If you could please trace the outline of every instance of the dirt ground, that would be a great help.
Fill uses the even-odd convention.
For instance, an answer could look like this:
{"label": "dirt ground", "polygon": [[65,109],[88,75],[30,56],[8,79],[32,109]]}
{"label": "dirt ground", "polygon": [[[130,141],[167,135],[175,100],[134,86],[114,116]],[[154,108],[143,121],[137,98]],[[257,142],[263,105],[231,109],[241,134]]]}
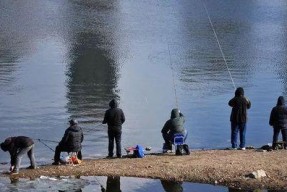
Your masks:
{"label": "dirt ground", "polygon": [[[287,150],[281,150],[264,152],[252,149],[247,151],[233,150],[218,150],[192,151],[190,155],[178,156],[174,154],[151,154],[147,155],[143,158],[135,158],[93,159],[84,159],[81,165],[61,165],[57,166],[49,165],[44,165],[35,170],[21,169],[19,175],[12,175],[1,173],[13,179],[22,178],[28,178],[33,179],[42,176],[51,176],[55,177],[62,176],[114,176],[137,177],[193,182],[220,185],[242,189],[260,189],[287,190]],[[257,179],[246,176],[254,171],[263,169],[267,176]]]}

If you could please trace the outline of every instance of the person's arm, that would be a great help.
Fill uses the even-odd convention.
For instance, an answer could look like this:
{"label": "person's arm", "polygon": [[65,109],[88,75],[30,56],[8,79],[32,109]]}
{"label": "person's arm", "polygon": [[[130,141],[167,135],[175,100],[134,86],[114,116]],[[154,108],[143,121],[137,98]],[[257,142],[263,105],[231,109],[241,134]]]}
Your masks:
{"label": "person's arm", "polygon": [[106,124],[108,120],[108,117],[107,112],[106,110],[103,121],[102,120],[102,124]]}
{"label": "person's arm", "polygon": [[251,104],[250,100],[246,97],[245,98],[247,102],[247,109],[250,109],[251,108]]}
{"label": "person's arm", "polygon": [[180,112],[179,114],[181,119],[182,119],[183,123],[185,123],[185,116]]}
{"label": "person's arm", "polygon": [[67,129],[64,134],[64,135],[61,140],[60,143],[61,144],[59,145],[64,144],[68,141],[69,135],[69,133],[68,129]]}
{"label": "person's arm", "polygon": [[15,148],[12,149],[9,151],[10,155],[10,171],[13,171],[15,167],[16,163],[17,155],[17,149],[13,149]]}
{"label": "person's arm", "polygon": [[125,116],[122,110],[121,111],[121,119],[122,125],[125,121]]}
{"label": "person's arm", "polygon": [[274,126],[275,120],[275,108],[273,108],[270,114],[269,124],[270,126]]}
{"label": "person's arm", "polygon": [[234,98],[232,98],[228,103],[228,104],[230,107],[234,107]]}
{"label": "person's arm", "polygon": [[81,130],[81,143],[82,143],[84,139],[84,135],[82,129]]}
{"label": "person's arm", "polygon": [[166,132],[167,134],[169,130],[168,121],[164,124],[164,125],[161,131],[161,133],[165,134]]}

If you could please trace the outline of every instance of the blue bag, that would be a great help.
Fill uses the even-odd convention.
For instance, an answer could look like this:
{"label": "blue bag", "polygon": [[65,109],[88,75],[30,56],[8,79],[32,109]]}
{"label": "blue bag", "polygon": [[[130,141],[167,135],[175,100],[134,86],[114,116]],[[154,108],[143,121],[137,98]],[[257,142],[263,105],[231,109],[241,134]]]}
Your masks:
{"label": "blue bag", "polygon": [[134,154],[133,153],[134,157],[139,158],[143,158],[145,156],[144,152],[144,148],[140,145],[138,145],[135,147]]}

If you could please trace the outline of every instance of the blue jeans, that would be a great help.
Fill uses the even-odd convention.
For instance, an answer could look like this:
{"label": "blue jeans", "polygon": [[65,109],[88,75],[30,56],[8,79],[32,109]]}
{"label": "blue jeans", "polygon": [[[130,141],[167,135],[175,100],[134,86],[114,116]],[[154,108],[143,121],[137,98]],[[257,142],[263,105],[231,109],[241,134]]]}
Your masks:
{"label": "blue jeans", "polygon": [[240,143],[239,147],[242,148],[246,147],[245,146],[245,139],[246,127],[246,123],[237,123],[231,122],[231,140],[232,148],[237,148],[237,141],[238,131],[239,133],[240,139]]}

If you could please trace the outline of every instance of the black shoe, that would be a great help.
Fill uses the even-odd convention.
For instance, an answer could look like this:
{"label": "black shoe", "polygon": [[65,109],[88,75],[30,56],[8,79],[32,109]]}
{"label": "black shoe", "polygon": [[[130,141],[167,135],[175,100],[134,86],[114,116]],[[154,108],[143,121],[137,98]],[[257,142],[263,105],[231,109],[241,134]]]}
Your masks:
{"label": "black shoe", "polygon": [[105,157],[108,159],[112,159],[114,157],[109,155]]}
{"label": "black shoe", "polygon": [[122,155],[117,155],[117,158],[122,158]]}
{"label": "black shoe", "polygon": [[34,169],[38,168],[34,166],[30,166],[25,169]]}
{"label": "black shoe", "polygon": [[59,162],[53,162],[52,165],[61,165],[61,163]]}

